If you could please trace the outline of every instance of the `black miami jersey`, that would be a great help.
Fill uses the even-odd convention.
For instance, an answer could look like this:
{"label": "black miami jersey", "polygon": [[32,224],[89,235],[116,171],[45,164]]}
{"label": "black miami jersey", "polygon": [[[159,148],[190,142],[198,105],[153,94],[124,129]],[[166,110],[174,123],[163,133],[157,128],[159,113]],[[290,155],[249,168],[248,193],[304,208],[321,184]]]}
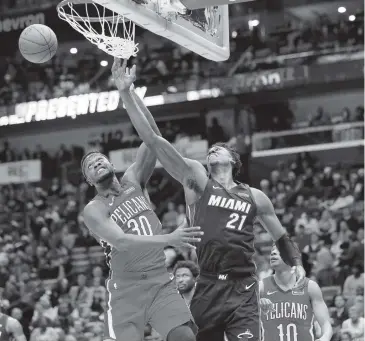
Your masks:
{"label": "black miami jersey", "polygon": [[[92,200],[102,201],[108,209],[110,218],[122,229],[124,233],[149,236],[162,234],[162,226],[159,219],[153,210],[149,201],[144,194],[140,186],[136,184],[126,181],[121,181],[122,190],[121,195],[105,197],[98,195]],[[165,267],[165,257],[163,248],[149,245],[140,246],[132,248],[128,248],[128,251],[118,251],[99,238],[99,242],[104,248],[108,260],[108,264],[113,273],[113,276],[118,277],[123,271],[147,271]]]}
{"label": "black miami jersey", "polygon": [[273,310],[266,313],[261,312],[262,334],[262,341],[314,341],[314,315],[308,291],[308,279],[305,280],[304,286],[299,289],[284,291],[277,285],[273,276],[269,276],[263,280],[263,287],[259,298],[268,298],[273,304]]}
{"label": "black miami jersey", "polygon": [[218,183],[212,179],[209,179],[203,194],[197,202],[187,207],[187,214],[190,226],[200,226],[204,232],[201,242],[197,244],[197,254],[200,267],[202,271],[220,274],[231,273],[238,274],[242,274],[246,273],[251,274],[255,272],[255,265],[253,259],[254,251],[254,236],[253,225],[257,212],[255,203],[249,186],[245,184],[240,184],[229,190],[225,189]]}

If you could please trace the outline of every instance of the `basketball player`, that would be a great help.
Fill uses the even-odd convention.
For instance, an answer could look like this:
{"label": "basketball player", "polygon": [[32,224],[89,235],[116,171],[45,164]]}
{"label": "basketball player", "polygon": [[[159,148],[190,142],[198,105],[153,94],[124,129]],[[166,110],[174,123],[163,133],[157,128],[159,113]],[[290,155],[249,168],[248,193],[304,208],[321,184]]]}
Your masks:
{"label": "basketball player", "polygon": [[5,314],[0,312],[0,341],[9,341],[13,340],[16,341],[26,341],[26,338],[23,332],[23,329],[20,323],[15,319]]}
{"label": "basketball player", "polygon": [[254,239],[253,224],[256,219],[266,228],[277,245],[285,262],[292,266],[297,278],[298,285],[305,279],[305,272],[301,263],[301,256],[299,250],[289,237],[276,216],[272,203],[264,193],[247,185],[238,183],[234,179],[241,166],[239,155],[224,143],[216,144],[209,149],[207,157],[208,174],[202,164],[194,160],[184,158],[167,140],[156,134],[131,95],[130,88],[136,78],[134,65],[131,70],[126,69],[126,62],[121,65],[120,59],[115,59],[112,70],[115,81],[133,125],[144,142],[154,152],[166,171],[184,186],[188,217],[190,225],[200,225],[204,232],[204,236],[198,246],[197,253],[200,270],[200,276],[190,308],[199,329],[197,341],[221,341],[225,332],[229,341],[240,339],[254,341],[260,340],[259,305],[257,294],[257,282],[254,277],[255,267],[252,257],[254,253]]}
{"label": "basketball player", "polygon": [[[116,341],[141,341],[147,323],[168,341],[195,341],[194,326],[192,317],[188,308],[178,293],[165,267],[164,247],[169,245],[192,246],[188,243],[200,241],[202,233],[199,227],[179,228],[170,234],[162,235],[161,223],[151,207],[146,189],[146,185],[155,166],[156,158],[143,143],[138,150],[135,162],[126,171],[120,183],[116,177],[114,167],[104,155],[99,152],[90,152],[83,157],[81,164],[82,171],[88,183],[96,188],[97,195],[84,209],[85,224],[104,248],[110,269],[110,275],[106,285],[108,293],[108,305],[105,317],[105,336]],[[152,117],[148,110],[144,112],[152,122]],[[138,96],[132,91],[136,101]],[[160,133],[154,124],[155,132]]]}
{"label": "basketball player", "polygon": [[323,299],[321,290],[317,283],[306,278],[303,286],[295,288],[296,279],[290,268],[282,259],[276,246],[273,246],[270,258],[270,263],[273,270],[275,270],[275,274],[266,278],[260,282],[260,293],[261,319],[263,330],[263,341],[311,341],[315,340],[314,320],[318,322],[321,332],[321,337],[316,341],[330,341],[332,336],[332,328],[328,309]]}

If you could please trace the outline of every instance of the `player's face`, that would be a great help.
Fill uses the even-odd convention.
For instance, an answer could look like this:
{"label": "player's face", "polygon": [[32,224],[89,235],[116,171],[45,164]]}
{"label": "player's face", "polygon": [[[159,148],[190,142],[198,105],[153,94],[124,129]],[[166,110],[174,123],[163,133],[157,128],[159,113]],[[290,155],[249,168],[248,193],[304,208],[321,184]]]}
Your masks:
{"label": "player's face", "polygon": [[84,161],[84,171],[88,181],[93,185],[100,183],[107,179],[112,177],[114,174],[114,170],[113,166],[106,157],[100,154],[92,154]]}
{"label": "player's face", "polygon": [[280,255],[279,251],[275,245],[272,249],[270,256],[270,264],[273,269],[275,269],[283,266],[286,265],[282,259]]}
{"label": "player's face", "polygon": [[176,270],[175,275],[175,279],[177,287],[180,292],[180,293],[189,292],[193,287],[195,283],[195,281],[191,272],[188,268],[180,268]]}
{"label": "player's face", "polygon": [[230,153],[226,148],[218,146],[212,146],[208,151],[207,160],[208,166],[210,165],[223,164],[228,164],[233,161],[233,159]]}

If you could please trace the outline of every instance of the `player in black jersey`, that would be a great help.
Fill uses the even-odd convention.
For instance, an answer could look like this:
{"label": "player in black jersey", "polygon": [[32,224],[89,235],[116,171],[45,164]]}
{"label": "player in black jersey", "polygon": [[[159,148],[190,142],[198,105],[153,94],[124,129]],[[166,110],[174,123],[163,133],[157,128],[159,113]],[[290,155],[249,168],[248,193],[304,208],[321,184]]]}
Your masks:
{"label": "player in black jersey", "polygon": [[5,314],[0,312],[0,341],[26,341],[26,338],[23,332],[23,329],[20,323],[15,319]]}
{"label": "player in black jersey", "polygon": [[[235,178],[241,166],[238,154],[225,144],[216,144],[209,149],[207,157],[208,174],[202,163],[184,157],[166,140],[155,133],[127,89],[120,89],[129,116],[140,137],[156,155],[166,171],[182,184],[184,188],[189,221],[190,225],[200,225],[205,234],[196,249],[201,273],[191,305],[191,310],[199,329],[197,341],[221,341],[225,332],[229,341],[238,339],[256,341],[260,340],[259,315],[259,304],[257,294],[257,281],[254,276],[255,272],[255,265],[252,258],[255,251],[253,226],[255,221],[259,221],[266,229],[276,243],[283,259],[292,267],[297,277],[297,285],[301,284],[305,277],[299,250],[289,237],[276,216],[272,203],[262,191],[237,182]],[[118,79],[125,77],[135,81],[135,65],[130,71],[125,69],[126,63],[121,66],[120,61],[116,58],[112,69],[118,89],[120,85]]]}

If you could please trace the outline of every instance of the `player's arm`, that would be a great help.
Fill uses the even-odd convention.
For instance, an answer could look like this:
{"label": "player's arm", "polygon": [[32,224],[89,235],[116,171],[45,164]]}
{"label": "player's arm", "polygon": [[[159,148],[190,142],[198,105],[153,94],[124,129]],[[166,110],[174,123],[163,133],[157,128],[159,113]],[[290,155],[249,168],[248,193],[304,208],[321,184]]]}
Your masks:
{"label": "player's arm", "polygon": [[126,251],[130,247],[135,247],[147,245],[153,246],[152,245],[164,247],[170,245],[179,244],[183,246],[191,247],[190,242],[199,242],[202,234],[199,227],[194,227],[178,229],[170,234],[149,236],[141,235],[125,234],[122,230],[109,216],[108,211],[104,204],[98,201],[91,201],[84,209],[84,222],[92,234],[96,235],[119,251]]}
{"label": "player's arm", "polygon": [[319,341],[330,341],[332,337],[333,332],[332,327],[330,321],[330,317],[328,309],[326,304],[324,301],[321,290],[317,283],[309,279],[308,287],[308,291],[312,305],[315,318],[319,324],[321,329],[322,335]]}
{"label": "player's arm", "polygon": [[23,329],[20,323],[20,322],[13,318],[9,318],[8,323],[8,325],[9,331],[16,341],[26,341],[26,338],[24,334]]}
{"label": "player's arm", "polygon": [[262,225],[270,235],[275,242],[277,246],[281,256],[286,263],[291,266],[302,266],[301,255],[300,251],[296,245],[287,234],[281,223],[277,217],[273,206],[269,198],[261,191],[252,187],[251,189],[257,208],[257,216],[256,218]]}
{"label": "player's arm", "polygon": [[[138,106],[130,94],[131,88],[125,85],[124,79],[128,76],[135,80],[135,67],[132,68],[130,72],[125,69],[125,63],[121,67],[119,59],[115,59],[113,67],[113,73],[115,81],[132,123],[144,143],[154,152],[166,171],[185,187],[195,192],[202,192],[208,180],[205,168],[198,162],[184,158],[167,140],[156,134],[143,113]],[[132,107],[135,110],[127,110]]]}
{"label": "player's arm", "polygon": [[[156,165],[156,154],[149,149],[145,143],[142,143],[137,152],[136,160],[126,171],[123,178],[127,180],[138,184],[144,189],[146,185],[151,176]],[[122,97],[127,111],[133,112],[136,110],[141,110],[153,130],[157,135],[161,136],[160,131],[151,113],[147,108],[140,97],[135,93],[134,89],[130,89],[130,91],[126,92]],[[132,97],[128,100],[124,97],[130,97],[128,96]]]}

